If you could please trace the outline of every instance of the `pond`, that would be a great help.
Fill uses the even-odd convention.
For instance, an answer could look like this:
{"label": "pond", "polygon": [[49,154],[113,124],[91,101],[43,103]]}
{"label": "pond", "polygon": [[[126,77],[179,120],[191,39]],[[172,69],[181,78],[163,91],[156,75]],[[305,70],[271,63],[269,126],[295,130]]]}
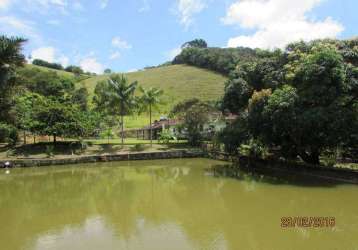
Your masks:
{"label": "pond", "polygon": [[[252,176],[248,174],[236,174],[234,178],[213,169],[224,169],[227,163],[205,159],[177,159],[175,160],[162,160],[106,163],[44,168],[12,169],[7,174],[4,169],[0,169],[0,249],[9,250],[37,250],[50,249],[60,250],[151,249],[155,250],[216,249],[276,249],[358,249],[358,186],[321,182],[317,180],[314,185],[295,182],[267,179],[263,176]],[[334,217],[336,226],[318,227],[282,227],[281,222],[282,217]]]}

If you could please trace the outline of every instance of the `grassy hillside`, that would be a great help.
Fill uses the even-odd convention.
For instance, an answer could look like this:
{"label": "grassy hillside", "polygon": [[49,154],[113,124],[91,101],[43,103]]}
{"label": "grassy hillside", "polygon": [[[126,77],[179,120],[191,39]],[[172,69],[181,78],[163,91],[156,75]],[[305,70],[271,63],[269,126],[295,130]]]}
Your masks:
{"label": "grassy hillside", "polygon": [[62,70],[53,69],[41,66],[30,64],[26,64],[25,67],[28,68],[33,69],[37,69],[43,71],[51,72],[55,72],[62,77],[63,77],[74,80],[75,82],[84,80],[93,77],[85,74],[84,74],[77,76],[76,77],[73,73]]}
{"label": "grassy hillside", "polygon": [[44,71],[50,71],[55,72],[62,76],[70,78],[74,78],[75,77],[73,73],[62,70],[51,69],[49,68],[44,67],[31,64],[26,64],[25,67],[29,68],[33,68],[38,69]]}
{"label": "grassy hillside", "polygon": [[[196,97],[202,100],[218,100],[223,94],[223,90],[224,84],[227,79],[225,76],[207,70],[185,65],[175,65],[171,66],[168,66],[151,69],[125,74],[130,81],[138,81],[144,88],[155,87],[163,89],[165,94],[165,100],[166,104],[163,111],[168,111],[175,104],[185,99]],[[102,76],[92,77],[81,82],[88,89],[90,93],[93,93],[95,87],[98,81],[105,80],[109,76]]]}
{"label": "grassy hillside", "polygon": [[[156,68],[130,73],[125,74],[129,81],[137,81],[142,86],[146,88],[152,87],[156,87],[164,90],[164,104],[161,109],[154,115],[153,119],[158,119],[161,114],[166,115],[175,104],[183,100],[193,98],[195,97],[205,101],[210,100],[217,100],[224,94],[224,84],[227,79],[226,77],[220,74],[207,70],[185,65],[171,65],[173,66],[168,66]],[[99,76],[93,76],[79,82],[77,86],[85,86],[92,97],[97,82],[108,79],[108,75],[101,75]],[[149,119],[146,114],[141,116],[129,117],[126,118],[126,128],[136,128],[141,127],[147,124]],[[75,76],[71,73],[33,65],[26,65],[26,67],[34,67],[43,70],[52,71],[56,71],[58,74],[75,79]]]}
{"label": "grassy hillside", "polygon": [[[156,68],[130,73],[124,74],[128,77],[129,81],[138,81],[144,88],[155,87],[160,88],[164,90],[164,101],[165,103],[161,109],[154,115],[153,119],[158,119],[161,114],[166,115],[175,104],[183,100],[193,98],[195,97],[205,101],[210,100],[217,100],[224,94],[224,84],[227,79],[226,77],[220,74],[207,70],[185,65],[171,65],[173,66],[168,66]],[[147,124],[149,119],[145,114],[140,116],[128,117],[126,119],[126,128],[136,128],[141,127]],[[89,91],[92,94],[98,81],[104,80],[108,78],[108,76],[101,75],[101,76],[92,77],[81,82]]]}

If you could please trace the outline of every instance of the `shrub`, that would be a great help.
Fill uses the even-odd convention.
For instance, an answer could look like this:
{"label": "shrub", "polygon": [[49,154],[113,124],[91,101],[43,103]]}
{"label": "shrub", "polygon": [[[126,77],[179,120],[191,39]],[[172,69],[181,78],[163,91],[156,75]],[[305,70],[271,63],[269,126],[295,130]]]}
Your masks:
{"label": "shrub", "polygon": [[135,144],[131,149],[131,151],[139,152],[140,151],[144,151],[145,150],[145,146],[142,144]]}
{"label": "shrub", "polygon": [[268,150],[266,146],[259,141],[257,140],[251,139],[249,142],[249,144],[245,145],[244,144],[239,147],[239,150],[240,154],[256,158],[264,158],[267,156],[268,152]]}
{"label": "shrub", "polygon": [[174,138],[172,134],[171,134],[169,130],[165,130],[161,132],[158,140],[159,143],[169,144],[171,139],[173,139]]}
{"label": "shrub", "polygon": [[8,124],[0,123],[0,142],[4,142],[8,143],[12,145],[15,145],[18,140],[18,132],[16,128],[16,127],[13,126]]}
{"label": "shrub", "polygon": [[45,152],[48,158],[50,158],[54,156],[54,146],[52,145],[48,145],[46,146],[46,150]]}

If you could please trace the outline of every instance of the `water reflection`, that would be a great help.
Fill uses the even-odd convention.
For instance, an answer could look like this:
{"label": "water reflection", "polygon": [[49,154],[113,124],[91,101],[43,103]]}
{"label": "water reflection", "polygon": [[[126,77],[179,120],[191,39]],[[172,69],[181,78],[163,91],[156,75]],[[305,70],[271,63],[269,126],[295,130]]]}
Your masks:
{"label": "water reflection", "polygon": [[[339,249],[354,249],[358,242],[355,236],[358,232],[357,203],[356,196],[358,189],[354,186],[340,186],[328,189],[322,186],[313,189],[290,185],[273,185],[260,176],[255,178],[236,173],[238,179],[222,177],[231,175],[222,173],[228,170],[224,163],[205,159],[188,159],[186,160],[148,161],[99,164],[84,166],[30,169],[13,169],[10,175],[0,174],[0,248],[9,250],[56,249],[220,249],[307,249],[307,245],[313,245],[315,250],[327,247],[335,247]],[[280,229],[280,217],[297,215],[336,216],[338,230],[334,231],[326,229],[284,230]],[[216,170],[210,172],[211,167]]]}
{"label": "water reflection", "polygon": [[317,175],[311,175],[308,173],[304,173],[281,170],[282,171],[275,171],[271,169],[266,168],[255,169],[255,170],[248,168],[241,168],[237,166],[233,165],[224,165],[215,165],[211,167],[206,169],[208,175],[212,175],[216,177],[228,177],[252,183],[260,182],[275,185],[291,185],[313,187],[333,187],[339,185],[346,184],[345,182],[335,179],[330,179],[322,178]]}

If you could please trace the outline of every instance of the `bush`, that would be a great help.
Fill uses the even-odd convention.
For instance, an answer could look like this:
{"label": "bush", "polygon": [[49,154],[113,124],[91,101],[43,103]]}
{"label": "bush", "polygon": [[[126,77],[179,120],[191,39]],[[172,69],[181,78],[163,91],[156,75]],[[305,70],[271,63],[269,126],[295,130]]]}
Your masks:
{"label": "bush", "polygon": [[18,139],[18,132],[16,128],[16,127],[13,126],[8,124],[0,123],[0,142],[4,142],[9,144],[14,145],[17,143]]}
{"label": "bush", "polygon": [[250,136],[247,129],[247,116],[246,114],[242,114],[238,119],[231,124],[230,124],[223,130],[218,135],[220,142],[224,144],[224,151],[230,154],[237,154],[239,149],[240,145],[244,144],[248,142],[250,138]]}
{"label": "bush", "polygon": [[132,151],[136,152],[143,151],[145,150],[145,146],[142,144],[136,144],[131,148],[131,152]]}
{"label": "bush", "polygon": [[40,59],[36,59],[34,60],[33,60],[32,64],[35,65],[49,68],[59,70],[63,70],[63,66],[61,64],[57,63],[50,63],[46,61]]}
{"label": "bush", "polygon": [[249,142],[249,144],[245,145],[244,144],[239,147],[239,151],[241,155],[244,155],[249,156],[255,158],[265,158],[268,154],[268,150],[266,146],[259,141],[257,140],[251,139]]}
{"label": "bush", "polygon": [[158,140],[159,143],[169,144],[171,139],[173,139],[173,138],[175,139],[171,133],[170,132],[169,130],[165,130],[161,132]]}
{"label": "bush", "polygon": [[54,146],[52,145],[48,145],[46,146],[46,150],[45,152],[48,158],[50,158],[54,156]]}

